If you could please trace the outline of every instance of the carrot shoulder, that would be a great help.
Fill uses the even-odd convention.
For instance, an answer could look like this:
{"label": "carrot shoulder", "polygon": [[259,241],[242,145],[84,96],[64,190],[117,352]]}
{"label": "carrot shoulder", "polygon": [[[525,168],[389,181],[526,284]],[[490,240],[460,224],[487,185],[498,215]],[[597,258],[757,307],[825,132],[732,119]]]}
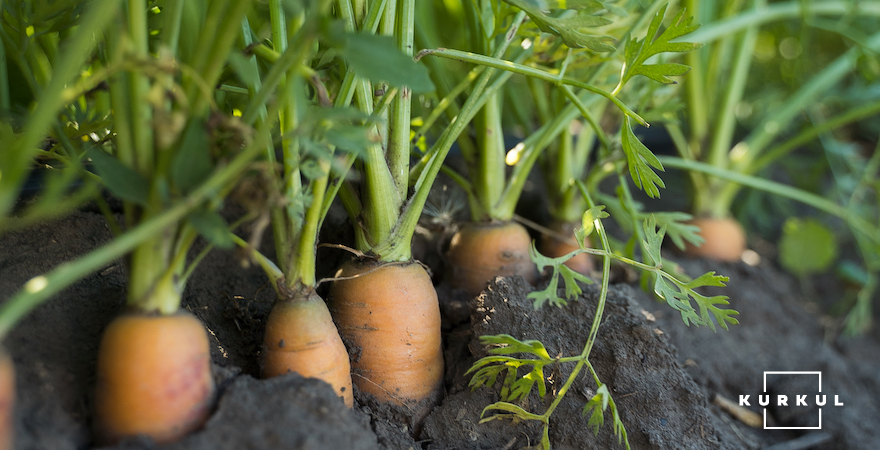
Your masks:
{"label": "carrot shoulder", "polygon": [[685,253],[690,256],[707,258],[718,261],[736,262],[740,260],[746,248],[746,238],[744,230],[736,220],[730,217],[719,219],[715,218],[701,217],[688,222],[700,228],[700,235],[705,241],[698,247],[686,242]]}
{"label": "carrot shoulder", "polygon": [[488,281],[497,276],[522,275],[529,283],[534,284],[537,278],[537,271],[529,256],[529,250],[531,239],[526,229],[521,224],[511,222],[475,222],[467,223],[453,236],[448,253],[448,259],[451,266],[454,287],[465,290],[469,295],[477,295],[484,289]]}
{"label": "carrot shoulder", "polygon": [[204,327],[198,319],[186,312],[179,311],[175,314],[165,315],[130,312],[119,316],[110,323],[104,333],[98,353],[95,407],[95,430],[99,440],[105,443],[114,443],[127,436],[146,434],[159,443],[171,442],[200,427],[209,416],[215,391],[211,368],[209,342]]}
{"label": "carrot shoulder", "polygon": [[263,368],[263,377],[267,378],[291,372],[295,372],[305,377],[317,378],[328,382],[350,408],[353,404],[353,397],[349,358],[347,352],[325,303],[312,289],[304,298],[276,302],[269,316],[264,337]]}
{"label": "carrot shoulder", "polygon": [[400,263],[387,263],[370,260],[354,260],[343,265],[336,276],[341,279],[331,286],[329,307],[343,337],[352,348],[352,380],[359,389],[375,396],[381,401],[412,407],[426,399],[437,400],[440,394],[444,367],[440,336],[441,321],[437,296],[430,278],[424,268],[416,262]]}

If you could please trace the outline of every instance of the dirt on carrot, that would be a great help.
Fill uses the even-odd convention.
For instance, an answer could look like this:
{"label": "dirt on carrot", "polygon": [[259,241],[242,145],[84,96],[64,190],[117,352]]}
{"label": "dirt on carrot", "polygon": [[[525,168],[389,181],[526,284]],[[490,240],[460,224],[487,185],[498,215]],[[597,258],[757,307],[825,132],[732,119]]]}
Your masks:
{"label": "dirt on carrot", "polygon": [[358,349],[352,360],[352,381],[360,390],[371,394],[382,401],[391,402],[413,408],[416,416],[425,412],[416,410],[419,403],[428,398],[433,402],[439,399],[444,368],[440,336],[441,321],[437,295],[431,280],[423,266],[416,262],[388,263],[366,259],[349,261],[340,269],[330,290],[328,306],[349,349]]}
{"label": "dirt on carrot", "polygon": [[353,404],[353,395],[348,354],[325,303],[314,291],[302,294],[305,298],[280,301],[275,305],[267,320],[264,342],[262,376],[268,378],[294,371],[307,378],[317,378],[329,383],[350,408]]}

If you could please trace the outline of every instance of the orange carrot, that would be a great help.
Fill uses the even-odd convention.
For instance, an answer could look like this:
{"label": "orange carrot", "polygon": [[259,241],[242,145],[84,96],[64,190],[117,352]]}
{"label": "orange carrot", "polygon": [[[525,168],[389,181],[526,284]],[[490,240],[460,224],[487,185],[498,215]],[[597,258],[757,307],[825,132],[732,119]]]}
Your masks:
{"label": "orange carrot", "polygon": [[719,261],[735,262],[740,260],[746,248],[746,239],[744,229],[731,217],[721,219],[704,217],[694,219],[688,223],[700,227],[700,234],[705,241],[698,248],[686,242],[685,253],[690,256],[707,258]]}
{"label": "orange carrot", "polygon": [[444,366],[440,337],[441,322],[437,295],[430,278],[424,268],[418,262],[390,263],[361,258],[344,264],[337,274],[338,280],[331,286],[329,307],[347,344],[356,355],[352,361],[352,380],[360,390],[376,396],[380,401],[394,403],[412,408],[425,399],[436,401],[440,395]]}
{"label": "orange carrot", "polygon": [[95,403],[95,429],[101,443],[114,443],[128,436],[144,434],[161,443],[171,442],[200,427],[209,416],[215,391],[211,368],[209,342],[204,327],[199,320],[187,312],[180,311],[170,315],[149,314],[141,312],[129,312],[114,319],[106,329],[100,344],[97,366],[97,381]]}
{"label": "orange carrot", "polygon": [[349,359],[348,354],[325,303],[314,291],[292,296],[294,300],[277,301],[269,316],[264,337],[263,368],[263,377],[267,378],[291,372],[296,372],[305,377],[322,379],[331,385],[350,408],[353,404],[353,398]]}
{"label": "orange carrot", "polygon": [[[579,227],[580,223],[571,223],[555,221],[547,228],[554,233],[542,233],[540,244],[538,248],[539,252],[544,255],[550,257],[560,257],[579,249],[580,248],[574,237],[574,230]],[[587,275],[594,270],[594,265],[590,254],[584,253],[580,253],[569,259],[563,264],[581,274]],[[589,237],[585,238],[585,246],[590,247]]]}
{"label": "orange carrot", "polygon": [[15,387],[15,374],[14,365],[11,356],[2,348],[0,348],[0,450],[13,450],[14,441],[14,421]]}
{"label": "orange carrot", "polygon": [[448,259],[452,269],[453,285],[464,290],[470,295],[478,295],[486,286],[487,282],[497,276],[521,275],[531,284],[536,283],[537,271],[529,256],[531,239],[526,229],[516,222],[472,222],[466,224],[453,236],[448,253]]}

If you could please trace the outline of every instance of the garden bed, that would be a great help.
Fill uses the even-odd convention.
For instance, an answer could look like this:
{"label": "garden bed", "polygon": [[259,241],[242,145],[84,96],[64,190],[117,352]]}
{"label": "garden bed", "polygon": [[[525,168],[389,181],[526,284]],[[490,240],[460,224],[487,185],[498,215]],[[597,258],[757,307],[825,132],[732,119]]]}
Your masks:
{"label": "garden bed", "polygon": [[[741,314],[740,324],[717,332],[685,326],[676,312],[656,302],[636,286],[620,282],[611,285],[603,323],[590,359],[602,381],[610,387],[633,448],[760,448],[806,436],[821,444],[790,448],[871,449],[880,439],[880,410],[875,400],[880,392],[880,346],[876,334],[846,341],[826,336],[820,317],[810,312],[798,285],[765,262],[758,266],[684,261],[688,274],[715,270],[730,277],[729,286],[721,291]],[[464,372],[483,351],[474,336],[507,333],[519,339],[539,339],[553,356],[579,354],[588,334],[599,292],[589,285],[578,300],[561,309],[547,306],[536,312],[526,297],[530,289],[520,278],[498,279],[477,300],[469,302],[443,284],[438,286],[444,318],[447,366],[445,398],[427,419],[415,440],[405,412],[378,404],[356,392],[357,407],[348,412],[327,385],[292,374],[269,380],[255,379],[263,323],[275,296],[258,267],[242,268],[234,252],[213,251],[199,267],[186,289],[184,305],[205,322],[212,340],[215,377],[221,389],[215,413],[203,429],[167,448],[191,449],[264,448],[514,449],[536,444],[542,430],[538,424],[500,421],[478,424],[481,410],[498,399],[498,388],[469,390]],[[124,307],[126,270],[121,260],[75,284],[24,318],[5,341],[18,370],[17,449],[81,449],[94,447],[89,426],[97,344],[104,325]],[[716,394],[735,401],[742,395],[758,396],[764,371],[822,371],[822,393],[837,394],[845,406],[823,408],[823,430],[763,430],[747,427],[712,402]],[[28,279],[85,253],[112,238],[102,215],[82,211],[64,219],[0,237],[0,288],[13,293]],[[609,417],[595,438],[580,411],[596,389],[588,375],[583,372],[551,418],[550,439],[555,449],[618,448]],[[775,426],[805,426],[816,409],[807,408],[794,415],[782,410],[771,411]],[[571,369],[563,365],[547,385],[549,397]],[[115,448],[154,448],[148,439],[130,439]],[[526,400],[532,412],[543,412],[543,401],[534,393]]]}

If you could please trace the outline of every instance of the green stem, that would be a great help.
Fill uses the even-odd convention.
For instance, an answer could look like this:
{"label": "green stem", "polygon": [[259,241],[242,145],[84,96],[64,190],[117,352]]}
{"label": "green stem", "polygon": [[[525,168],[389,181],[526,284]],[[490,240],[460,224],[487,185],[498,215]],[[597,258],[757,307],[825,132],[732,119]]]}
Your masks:
{"label": "green stem", "polygon": [[[386,158],[397,193],[398,198],[403,199],[407,197],[411,138],[411,120],[412,94],[409,88],[404,86],[394,98],[390,108],[388,122],[388,148],[386,154]],[[400,50],[408,56],[413,56],[414,18],[415,0],[401,0],[395,4],[400,8],[397,17],[397,37]]]}
{"label": "green stem", "polygon": [[718,109],[720,113],[715,124],[711,145],[709,151],[709,163],[718,167],[726,167],[728,161],[726,157],[731,145],[736,124],[736,107],[742,99],[747,81],[758,33],[758,27],[751,27],[746,30],[739,43],[734,60],[734,64],[725,94]]}
{"label": "green stem", "polygon": [[805,2],[797,0],[784,3],[774,3],[764,7],[748,11],[727,19],[703,25],[700,29],[688,35],[689,41],[705,44],[750,27],[759,26],[775,21],[798,18],[803,18],[805,14],[816,16],[839,16],[850,15],[854,17],[869,16],[880,16],[880,1],[867,1],[852,3],[835,1]]}
{"label": "green stem", "polygon": [[126,254],[149,239],[161,234],[179,222],[188,214],[219,189],[238,178],[249,167],[251,160],[266,146],[262,139],[257,139],[228,164],[210,176],[204,183],[185,198],[169,207],[160,214],[148,219],[101,247],[73,261],[62,263],[47,274],[34,277],[0,307],[0,338],[5,337],[18,320],[34,308],[68,286]]}
{"label": "green stem", "polygon": [[687,170],[696,170],[712,176],[731,181],[733,185],[741,185],[767,192],[801,202],[833,215],[845,221],[856,231],[864,235],[876,244],[880,244],[880,229],[850,211],[846,208],[820,196],[783,184],[733,171],[721,169],[701,162],[685,160],[677,157],[659,156],[658,158],[664,166]]}
{"label": "green stem", "polygon": [[752,164],[746,173],[752,175],[760,171],[786,155],[793,150],[813,140],[823,133],[838,129],[848,124],[880,113],[880,101],[876,101],[846,111],[822,123],[810,127],[803,130],[797,135],[782,143],[774,146]]}
{"label": "green stem", "polygon": [[[754,160],[795,117],[805,106],[814,101],[816,96],[828,91],[835,84],[853,70],[863,52],[862,47],[853,47],[835,60],[803,86],[788,100],[780,110],[776,111],[755,128],[753,132],[738,146],[742,146],[740,150],[733,152],[731,158],[734,170],[745,171]],[[868,42],[868,50],[875,51],[880,51],[880,33],[872,35]]]}
{"label": "green stem", "polygon": [[[444,132],[439,139],[423,158],[425,166],[414,186],[414,193],[405,206],[398,223],[389,240],[377,246],[384,261],[405,260],[411,258],[411,239],[434,180],[440,171],[444,160],[454,142],[477,112],[481,101],[485,101],[484,90],[494,75],[494,70],[485,70],[480,76],[475,84],[471,94],[463,106],[460,113]],[[495,50],[498,57],[504,54],[515,36],[517,30],[525,18],[525,13],[520,10],[515,17],[506,34],[506,38]]]}
{"label": "green stem", "polygon": [[501,118],[501,100],[500,95],[496,93],[489,97],[485,105],[476,116],[474,121],[477,132],[477,139],[479,151],[477,156],[476,165],[470,171],[472,189],[479,203],[479,208],[472,209],[479,212],[479,216],[472,217],[472,220],[481,221],[509,220],[509,217],[500,217],[497,210],[497,205],[501,198],[505,184],[505,151]]}
{"label": "green stem", "polygon": [[472,63],[507,71],[542,80],[558,86],[567,85],[585,90],[605,97],[613,103],[625,114],[644,126],[650,126],[645,120],[612,94],[612,93],[580,81],[567,78],[563,78],[549,72],[498,58],[452,49],[441,48],[421,51],[419,57],[433,55],[448,59]]}

